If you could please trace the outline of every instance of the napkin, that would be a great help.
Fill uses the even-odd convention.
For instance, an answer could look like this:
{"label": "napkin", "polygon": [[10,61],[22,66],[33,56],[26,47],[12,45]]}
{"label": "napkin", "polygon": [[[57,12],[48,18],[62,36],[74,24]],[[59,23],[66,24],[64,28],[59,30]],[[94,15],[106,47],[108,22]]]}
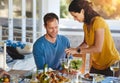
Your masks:
{"label": "napkin", "polygon": [[114,77],[107,77],[100,83],[120,83],[120,78]]}

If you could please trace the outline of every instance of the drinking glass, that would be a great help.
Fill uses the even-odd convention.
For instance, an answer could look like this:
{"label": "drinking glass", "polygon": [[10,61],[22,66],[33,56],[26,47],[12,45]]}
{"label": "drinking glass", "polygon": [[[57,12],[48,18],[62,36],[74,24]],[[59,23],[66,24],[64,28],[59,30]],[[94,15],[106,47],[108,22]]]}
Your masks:
{"label": "drinking glass", "polygon": [[67,73],[68,75],[70,70],[69,69],[70,64],[70,60],[66,58],[62,58],[61,60],[60,58],[60,63],[62,67],[62,69],[67,69]]}
{"label": "drinking glass", "polygon": [[116,61],[115,63],[110,66],[110,68],[113,72],[113,77],[115,77],[115,72],[119,70],[120,66],[120,61]]}
{"label": "drinking glass", "polygon": [[10,78],[11,83],[18,83],[19,79],[19,74],[12,74],[11,73]]}
{"label": "drinking glass", "polygon": [[36,77],[37,75],[37,71],[36,67],[31,70],[32,72],[32,78],[30,79],[30,83],[38,83],[38,81]]}
{"label": "drinking glass", "polygon": [[66,58],[62,58],[61,60],[60,58],[60,63],[62,67],[63,68],[68,69],[69,67],[69,62]]}

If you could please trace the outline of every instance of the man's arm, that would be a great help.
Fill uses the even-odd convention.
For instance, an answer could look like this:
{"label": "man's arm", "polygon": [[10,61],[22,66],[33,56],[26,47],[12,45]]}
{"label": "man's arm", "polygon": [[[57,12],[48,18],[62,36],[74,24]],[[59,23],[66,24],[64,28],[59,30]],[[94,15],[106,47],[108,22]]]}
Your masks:
{"label": "man's arm", "polygon": [[43,55],[43,51],[41,47],[43,46],[35,45],[33,47],[33,54],[36,65],[38,69],[43,69],[45,63],[45,59]]}

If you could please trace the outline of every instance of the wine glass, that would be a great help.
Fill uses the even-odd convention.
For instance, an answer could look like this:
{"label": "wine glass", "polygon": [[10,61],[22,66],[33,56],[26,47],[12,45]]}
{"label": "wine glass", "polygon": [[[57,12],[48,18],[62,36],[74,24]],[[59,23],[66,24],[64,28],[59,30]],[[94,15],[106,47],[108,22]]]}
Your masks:
{"label": "wine glass", "polygon": [[63,69],[66,68],[64,69],[68,69],[68,65],[69,66],[66,58],[62,58],[61,60],[60,58],[60,63]]}
{"label": "wine glass", "polygon": [[69,74],[69,70],[70,60],[66,58],[62,58],[61,60],[60,58],[60,63],[62,67],[62,69],[66,69],[67,70],[67,74]]}
{"label": "wine glass", "polygon": [[11,83],[18,83],[20,75],[18,74],[12,74],[11,73],[10,78]]}
{"label": "wine glass", "polygon": [[115,61],[115,63],[110,66],[110,68],[113,72],[113,77],[115,77],[115,72],[119,70],[120,66],[120,61]]}

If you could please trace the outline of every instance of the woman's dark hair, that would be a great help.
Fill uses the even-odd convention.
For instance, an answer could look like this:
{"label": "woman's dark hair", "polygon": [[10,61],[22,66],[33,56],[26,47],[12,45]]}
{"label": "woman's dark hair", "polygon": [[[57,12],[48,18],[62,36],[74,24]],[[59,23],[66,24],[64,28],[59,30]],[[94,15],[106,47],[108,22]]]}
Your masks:
{"label": "woman's dark hair", "polygon": [[44,19],[44,25],[47,25],[48,20],[49,21],[54,21],[52,20],[57,19],[59,22],[59,19],[57,15],[53,13],[48,13],[44,16],[43,21]]}
{"label": "woman's dark hair", "polygon": [[69,9],[69,12],[76,12],[80,13],[82,8],[83,10],[84,8],[84,15],[85,17],[84,22],[88,24],[90,24],[92,18],[96,16],[100,16],[97,12],[92,9],[91,4],[91,3],[85,0],[74,0],[70,3],[69,7],[68,11]]}

